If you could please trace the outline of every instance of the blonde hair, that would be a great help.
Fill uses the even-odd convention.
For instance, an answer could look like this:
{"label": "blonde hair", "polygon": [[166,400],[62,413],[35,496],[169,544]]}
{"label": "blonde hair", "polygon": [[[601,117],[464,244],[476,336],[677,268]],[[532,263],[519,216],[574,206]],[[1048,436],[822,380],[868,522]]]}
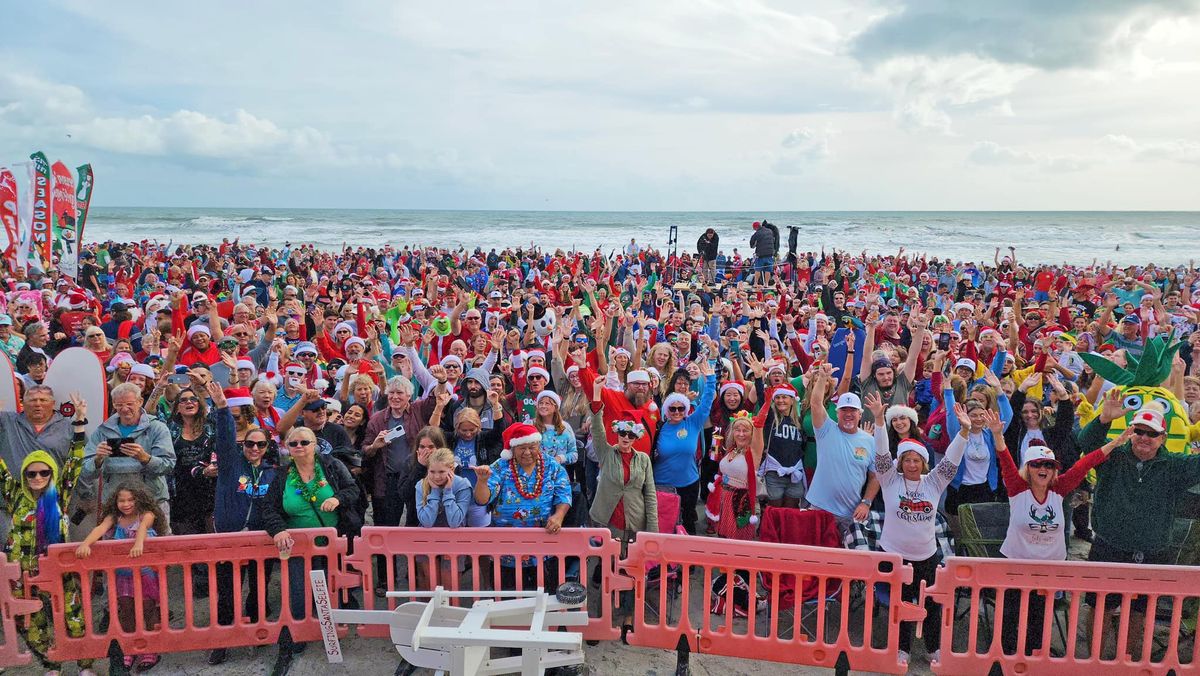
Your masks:
{"label": "blonde hair", "polygon": [[[458,466],[457,459],[452,450],[445,447],[435,449],[428,458],[428,467],[432,467],[436,463],[446,464],[449,465],[450,471],[453,475]],[[433,487],[430,482],[427,474],[422,480],[423,492],[422,506],[426,505]]]}

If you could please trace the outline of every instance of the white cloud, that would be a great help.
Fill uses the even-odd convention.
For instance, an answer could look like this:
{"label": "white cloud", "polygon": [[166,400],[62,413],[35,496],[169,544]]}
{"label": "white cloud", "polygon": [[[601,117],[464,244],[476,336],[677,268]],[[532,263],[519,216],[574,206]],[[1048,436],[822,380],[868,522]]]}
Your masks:
{"label": "white cloud", "polygon": [[892,89],[895,102],[894,115],[903,128],[932,130],[947,135],[954,133],[950,110],[1001,99],[997,105],[1003,105],[1018,83],[1034,72],[1030,68],[1009,66],[972,57],[960,56],[951,58],[935,59],[924,57],[901,57],[890,60],[876,69],[876,76]]}
{"label": "white cloud", "polygon": [[1085,170],[1097,163],[1096,159],[1074,155],[1061,155],[1038,153],[1011,148],[992,141],[984,141],[975,143],[967,159],[974,164],[986,166],[1024,166],[1055,173],[1065,173]]}
{"label": "white cloud", "polygon": [[1126,135],[1111,135],[1104,136],[1104,141],[1118,149],[1122,150],[1135,159],[1149,161],[1159,161],[1164,160],[1192,164],[1200,164],[1200,142],[1184,139],[1173,139],[1164,141],[1140,142]]}
{"label": "white cloud", "polygon": [[230,121],[224,121],[195,111],[181,110],[164,117],[146,115],[130,118],[115,117],[95,118],[89,121],[67,126],[74,137],[95,148],[136,155],[167,156],[187,156],[209,159],[249,160],[262,157],[276,158],[285,157],[304,158],[308,161],[326,161],[337,158],[329,139],[319,131],[310,127],[283,129],[270,120],[258,117],[244,110],[236,110]]}
{"label": "white cloud", "polygon": [[772,155],[772,170],[783,175],[794,175],[802,173],[814,164],[830,157],[830,139],[839,132],[833,127],[828,125],[819,131],[808,127],[798,128],[788,133],[780,142],[781,150]]}
{"label": "white cloud", "polygon": [[87,98],[81,89],[71,85],[54,83],[26,74],[9,71],[0,74],[0,119],[10,124],[19,126],[39,124],[49,124],[77,119],[87,113],[88,107]]}
{"label": "white cloud", "polygon": [[1093,68],[1130,55],[1155,29],[1159,23],[1195,13],[1200,7],[1200,0],[1091,0],[1047,2],[1043,0],[909,0],[858,35],[854,45],[855,54],[866,61],[873,63],[904,55],[943,57],[966,55],[1002,63],[1024,65],[1047,70],[1070,68]]}

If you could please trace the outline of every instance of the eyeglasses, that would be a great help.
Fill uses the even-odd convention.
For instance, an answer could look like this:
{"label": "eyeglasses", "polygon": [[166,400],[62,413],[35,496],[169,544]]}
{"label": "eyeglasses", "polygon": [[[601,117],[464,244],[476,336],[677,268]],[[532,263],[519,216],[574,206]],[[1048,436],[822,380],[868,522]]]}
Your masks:
{"label": "eyeglasses", "polygon": [[244,440],[242,443],[243,447],[248,448],[254,448],[265,449],[269,447],[269,441],[260,441]]}
{"label": "eyeglasses", "polygon": [[684,412],[688,409],[682,406],[671,406],[667,408],[667,412]]}
{"label": "eyeglasses", "polygon": [[1142,428],[1135,427],[1133,431],[1135,435],[1151,438],[1156,438],[1162,435],[1162,433],[1155,431]]}
{"label": "eyeglasses", "polygon": [[181,397],[177,400],[179,405],[186,404],[193,404],[198,403],[199,399],[193,396],[191,397]]}
{"label": "eyeglasses", "polygon": [[52,476],[52,470],[47,469],[45,470],[25,470],[25,477],[29,479],[38,478],[48,478]]}
{"label": "eyeglasses", "polygon": [[294,440],[286,442],[289,448],[308,447],[314,443],[310,440],[305,439],[303,440]]}
{"label": "eyeglasses", "polygon": [[1028,467],[1035,469],[1053,469],[1057,467],[1057,462],[1050,460],[1038,460],[1036,461],[1032,461],[1028,463]]}
{"label": "eyeglasses", "polygon": [[634,432],[630,431],[619,431],[618,434],[619,437],[634,439],[638,439],[638,435]]}

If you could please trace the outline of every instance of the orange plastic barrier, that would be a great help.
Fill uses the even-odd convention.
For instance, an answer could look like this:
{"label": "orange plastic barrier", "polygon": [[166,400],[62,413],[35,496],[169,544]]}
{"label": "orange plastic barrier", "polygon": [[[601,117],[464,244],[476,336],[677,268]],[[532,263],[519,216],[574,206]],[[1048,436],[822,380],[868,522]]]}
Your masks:
{"label": "orange plastic barrier", "polygon": [[[554,535],[533,528],[433,528],[365,527],[346,561],[362,574],[364,594],[367,607],[394,608],[402,599],[378,599],[374,590],[398,591],[429,590],[439,584],[449,590],[525,590],[542,586],[550,589],[554,580],[565,581],[573,561],[577,562],[577,578],[587,585],[590,566],[601,565],[605,592],[632,589],[632,581],[615,574],[621,547],[607,529],[565,529]],[[620,636],[612,621],[612,593],[604,593],[598,607],[589,608],[591,620],[582,633],[587,640],[611,640]],[[381,625],[364,625],[357,628],[359,636],[388,637],[388,627]],[[522,558],[535,565],[502,565]]]}
{"label": "orange plastic barrier", "polygon": [[[1069,561],[1057,562],[951,557],[925,593],[943,605],[941,662],[932,666],[936,674],[988,673],[998,663],[1004,673],[1052,673],[1062,675],[1200,673],[1196,646],[1181,647],[1181,625],[1186,621],[1195,627],[1198,587],[1194,567],[1131,565]],[[1025,655],[1030,611],[1044,613],[1040,647]],[[1002,637],[1005,623],[1018,632],[1006,651]],[[1131,622],[1139,603],[1145,603],[1144,622]],[[1094,613],[1085,602],[1086,592],[1098,592]],[[1107,603],[1111,613],[1100,610]],[[964,609],[970,620],[962,621]]]}
{"label": "orange plastic barrier", "polygon": [[[902,585],[911,580],[912,572],[897,555],[813,547],[643,533],[629,547],[628,558],[620,566],[635,578],[634,628],[627,641],[633,645],[675,649],[683,638],[692,652],[835,668],[904,674],[905,668],[897,662],[899,622],[922,620],[925,610],[915,605],[899,602]],[[671,612],[670,584],[641,575],[647,564],[679,573],[679,612]],[[781,608],[779,592],[783,576],[796,576],[796,587],[803,589],[815,578],[816,599],[796,594],[792,604]],[[861,610],[851,610],[850,596],[853,581],[870,596],[873,589],[887,589],[893,602],[884,609],[868,597]],[[718,615],[709,611],[723,599],[713,599],[713,580],[724,574],[728,583],[731,574],[742,579],[746,587],[725,583],[724,608]],[[646,600],[655,601],[654,621],[648,617]],[[739,611],[742,607],[748,610],[743,619]]]}
{"label": "orange plastic barrier", "polygon": [[[295,641],[321,640],[318,624],[311,610],[303,620],[292,619],[286,592],[290,577],[290,560],[303,560],[306,607],[311,609],[308,575],[316,560],[323,557],[332,593],[345,586],[340,560],[346,550],[346,541],[330,529],[289,530],[296,543],[288,560],[281,561],[274,542],[263,532],[160,537],[147,539],[142,557],[132,560],[128,555],[131,541],[103,541],[93,545],[90,558],[77,559],[74,544],[53,545],[40,563],[39,574],[27,582],[51,594],[56,641],[48,656],[58,662],[106,656],[111,641],[117,638],[126,654],[173,652],[254,645],[267,645],[277,642],[281,630],[287,626]],[[257,622],[244,616],[241,600],[246,587],[240,574],[231,575],[234,599],[232,625],[217,624],[218,597],[217,564],[232,564],[236,571],[246,564],[259,573]],[[63,610],[67,584],[79,584],[87,629],[83,637],[68,637]],[[118,590],[132,584],[134,630],[125,632],[119,619]],[[276,584],[285,591],[279,608],[268,613],[267,588]],[[208,599],[197,599],[193,594],[197,573],[208,576]],[[93,594],[93,573],[103,577],[104,593]],[[156,617],[145,611],[157,595]],[[274,570],[268,581],[262,572],[269,564]],[[142,587],[157,582],[157,590]],[[124,581],[118,580],[118,570],[123,571]],[[147,627],[147,618],[158,626]]]}
{"label": "orange plastic barrier", "polygon": [[31,663],[31,653],[21,650],[15,619],[19,615],[26,615],[41,609],[43,603],[39,600],[14,597],[12,584],[23,574],[18,562],[8,562],[4,554],[0,551],[0,624],[2,624],[2,643],[0,643],[0,667],[21,666]]}

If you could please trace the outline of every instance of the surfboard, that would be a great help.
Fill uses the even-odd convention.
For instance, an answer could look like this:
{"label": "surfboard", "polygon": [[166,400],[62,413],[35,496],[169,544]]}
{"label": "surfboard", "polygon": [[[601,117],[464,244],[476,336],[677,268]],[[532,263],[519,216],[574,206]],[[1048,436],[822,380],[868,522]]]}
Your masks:
{"label": "surfboard", "polygon": [[19,398],[19,388],[13,363],[6,352],[0,351],[0,411],[14,412],[18,410]]}
{"label": "surfboard", "polygon": [[60,414],[70,418],[74,413],[73,408],[70,404],[70,393],[78,392],[88,404],[88,417],[87,433],[89,437],[108,415],[108,394],[105,369],[98,358],[91,352],[81,347],[72,347],[64,350],[55,357],[48,370],[44,383],[53,389]]}

